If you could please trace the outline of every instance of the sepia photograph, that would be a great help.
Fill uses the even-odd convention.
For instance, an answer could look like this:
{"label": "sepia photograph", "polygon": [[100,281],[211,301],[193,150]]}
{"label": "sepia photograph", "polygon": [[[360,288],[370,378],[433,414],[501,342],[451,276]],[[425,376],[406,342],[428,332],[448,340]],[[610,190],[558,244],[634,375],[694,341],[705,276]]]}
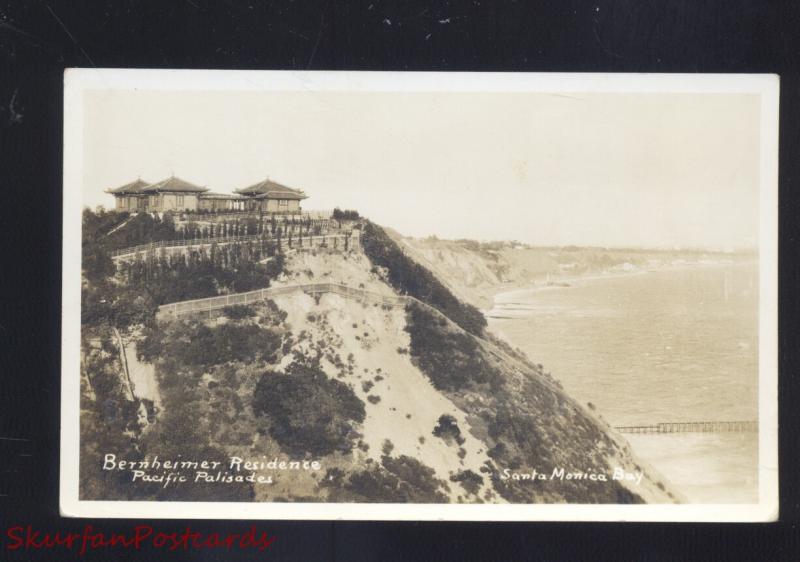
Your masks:
{"label": "sepia photograph", "polygon": [[69,69],[65,74],[61,511],[66,516],[113,517],[476,520],[770,521],[777,519],[777,77],[769,75],[480,74]]}

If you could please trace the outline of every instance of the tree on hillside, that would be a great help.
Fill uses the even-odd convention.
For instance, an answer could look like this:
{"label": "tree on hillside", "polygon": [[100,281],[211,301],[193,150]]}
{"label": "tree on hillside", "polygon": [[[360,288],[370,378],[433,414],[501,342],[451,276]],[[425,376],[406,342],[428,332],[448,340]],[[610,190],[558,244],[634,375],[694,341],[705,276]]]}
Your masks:
{"label": "tree on hillside", "polygon": [[253,401],[253,408],[255,413],[266,417],[270,424],[270,434],[287,453],[299,456],[310,455],[326,455],[338,451],[347,452],[352,449],[355,438],[354,427],[365,419],[365,405],[346,384],[330,378],[318,368],[299,364],[295,362],[284,373],[276,372],[264,374],[257,385]]}
{"label": "tree on hillside", "polygon": [[332,213],[332,218],[336,220],[357,220],[361,217],[358,212],[354,210],[342,210],[336,206]]}

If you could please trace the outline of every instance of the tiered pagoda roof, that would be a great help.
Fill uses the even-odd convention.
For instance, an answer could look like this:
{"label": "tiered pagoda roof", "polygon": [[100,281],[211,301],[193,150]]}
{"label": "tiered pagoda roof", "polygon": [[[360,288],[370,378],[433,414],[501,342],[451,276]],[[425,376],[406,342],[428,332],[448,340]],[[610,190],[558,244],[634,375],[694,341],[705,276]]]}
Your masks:
{"label": "tiered pagoda roof", "polygon": [[142,181],[140,178],[132,182],[116,188],[106,190],[107,193],[119,195],[128,194],[135,194],[142,193],[144,189],[150,186],[149,182]]}
{"label": "tiered pagoda roof", "polygon": [[208,188],[195,185],[189,182],[173,176],[162,181],[148,186],[141,191],[147,193],[171,192],[188,193],[203,193],[209,191]]}
{"label": "tiered pagoda roof", "polygon": [[258,199],[268,198],[279,199],[292,199],[301,200],[308,197],[303,191],[286,186],[267,179],[247,187],[235,190],[234,192],[241,195],[246,195]]}

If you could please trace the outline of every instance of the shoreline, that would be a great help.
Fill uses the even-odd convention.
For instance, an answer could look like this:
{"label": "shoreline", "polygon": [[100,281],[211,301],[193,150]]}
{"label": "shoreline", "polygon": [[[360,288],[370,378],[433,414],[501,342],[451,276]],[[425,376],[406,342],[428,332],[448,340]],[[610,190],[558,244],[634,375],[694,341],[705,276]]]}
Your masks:
{"label": "shoreline", "polygon": [[[731,498],[738,504],[750,503],[757,494],[757,476],[751,478],[748,471],[740,468],[752,455],[750,442],[745,449],[727,449],[721,452],[715,443],[723,439],[731,439],[731,434],[630,435],[619,434],[599,409],[591,412],[608,427],[610,434],[629,445],[632,455],[646,465],[651,473],[659,475],[668,489],[679,494],[683,503],[695,504],[716,502]],[[666,264],[623,271],[590,272],[584,275],[550,275],[548,286],[544,275],[528,283],[499,285],[484,293],[491,303],[482,312],[489,323],[488,330],[514,348],[519,344],[505,332],[505,328],[512,325],[506,321],[519,318],[504,314],[500,306],[517,304],[522,300],[534,302],[537,298],[532,294],[551,289],[565,289],[583,287],[594,281],[606,279],[618,279],[651,273],[720,268],[758,267],[758,260],[729,260],[713,262]],[[575,396],[565,388],[567,395]],[[560,283],[570,283],[566,287]]]}
{"label": "shoreline", "polygon": [[526,294],[548,290],[567,289],[586,283],[604,279],[622,278],[653,273],[691,269],[729,266],[758,265],[758,259],[754,260],[737,260],[712,262],[669,264],[647,268],[638,268],[628,271],[610,271],[573,275],[550,275],[549,284],[541,284],[547,280],[547,276],[522,283],[511,283],[498,285],[479,291],[479,295],[482,300],[486,300],[489,306],[481,308],[481,312],[489,319],[488,313],[492,311],[498,304],[508,304],[508,302],[503,302],[500,297],[522,293]]}

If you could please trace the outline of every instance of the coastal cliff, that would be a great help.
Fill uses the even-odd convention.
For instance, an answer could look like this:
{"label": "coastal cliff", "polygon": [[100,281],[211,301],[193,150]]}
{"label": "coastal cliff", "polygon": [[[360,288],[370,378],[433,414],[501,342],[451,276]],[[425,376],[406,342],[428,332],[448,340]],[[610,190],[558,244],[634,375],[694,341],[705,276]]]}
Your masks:
{"label": "coastal cliff", "polygon": [[[460,503],[669,503],[681,500],[662,477],[636,459],[625,441],[600,419],[567,395],[541,367],[488,332],[483,314],[463,299],[444,269],[431,268],[377,225],[360,221],[363,250],[324,248],[288,251],[270,271],[275,297],[206,314],[159,320],[145,318],[126,333],[136,345],[137,361],[153,367],[160,397],[158,410],[144,429],[132,431],[133,421],[112,444],[133,459],[186,458],[289,459],[313,463],[314,469],[279,472],[268,485],[246,482],[221,488],[190,486],[134,486],[96,471],[95,457],[109,447],[93,443],[99,436],[86,433],[81,493],[88,499],[149,499],[225,501],[292,501]],[[99,424],[106,413],[99,407],[101,386],[94,384],[94,396],[85,395],[85,408]],[[316,284],[344,286],[348,291],[310,293],[307,288]],[[85,379],[97,382],[87,360]],[[492,278],[473,283],[478,287]]]}

